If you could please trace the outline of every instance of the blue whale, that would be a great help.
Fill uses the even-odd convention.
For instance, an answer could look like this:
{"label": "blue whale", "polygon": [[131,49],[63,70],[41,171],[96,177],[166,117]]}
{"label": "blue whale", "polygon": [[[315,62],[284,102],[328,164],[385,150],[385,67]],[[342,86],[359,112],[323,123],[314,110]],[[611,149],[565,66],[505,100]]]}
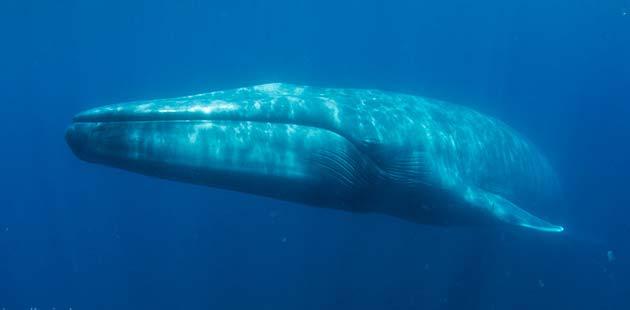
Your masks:
{"label": "blue whale", "polygon": [[176,98],[130,102],[94,108],[76,115],[66,133],[66,140],[75,155],[85,161],[107,165],[147,175],[265,196],[312,206],[339,209],[353,212],[386,214],[419,223],[442,225],[491,225],[505,223],[547,232],[562,232],[563,228],[533,215],[531,209],[539,210],[551,200],[557,187],[557,178],[548,162],[531,143],[502,122],[465,107],[427,98],[377,90],[324,88],[278,83],[273,83]]}

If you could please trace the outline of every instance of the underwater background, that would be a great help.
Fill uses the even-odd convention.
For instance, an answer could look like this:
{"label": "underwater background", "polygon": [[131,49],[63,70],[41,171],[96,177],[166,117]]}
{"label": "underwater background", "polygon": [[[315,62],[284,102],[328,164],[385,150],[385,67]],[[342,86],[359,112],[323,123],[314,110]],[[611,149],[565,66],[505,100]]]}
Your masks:
{"label": "underwater background", "polygon": [[[472,309],[630,309],[630,4],[629,0],[387,1],[354,0],[286,1],[22,1],[0,1],[0,172],[0,309]],[[439,98],[465,105],[501,119],[533,141],[552,162],[562,181],[562,204],[545,215],[566,228],[563,234],[546,234],[528,231],[423,226],[381,215],[360,215],[310,207],[237,193],[147,177],[78,161],[64,142],[64,131],[74,114],[87,108],[122,101],[179,96],[277,81],[335,87],[376,88]]]}

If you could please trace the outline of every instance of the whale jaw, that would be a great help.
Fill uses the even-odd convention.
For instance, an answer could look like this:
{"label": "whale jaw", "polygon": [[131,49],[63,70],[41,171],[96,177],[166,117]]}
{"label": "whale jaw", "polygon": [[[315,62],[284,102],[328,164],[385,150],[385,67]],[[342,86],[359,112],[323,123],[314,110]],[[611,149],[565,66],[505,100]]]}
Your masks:
{"label": "whale jaw", "polygon": [[91,118],[87,121],[79,117],[67,128],[66,141],[76,156],[85,161],[102,164],[147,175],[259,195],[317,206],[362,211],[362,194],[369,185],[374,170],[369,160],[351,143],[343,137],[325,129],[294,124],[242,120],[182,119],[160,119],[124,120]]}

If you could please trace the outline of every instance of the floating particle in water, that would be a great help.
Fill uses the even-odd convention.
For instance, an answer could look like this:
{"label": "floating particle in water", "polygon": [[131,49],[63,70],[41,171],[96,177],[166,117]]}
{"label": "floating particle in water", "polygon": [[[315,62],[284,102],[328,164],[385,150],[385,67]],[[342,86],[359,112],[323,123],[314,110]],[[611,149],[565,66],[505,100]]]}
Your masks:
{"label": "floating particle in water", "polygon": [[541,280],[539,278],[538,283],[538,284],[540,288],[544,288],[545,287],[545,283]]}
{"label": "floating particle in water", "polygon": [[609,263],[613,262],[616,258],[616,257],[613,251],[612,250],[608,250],[607,253],[607,258]]}
{"label": "floating particle in water", "polygon": [[282,243],[286,243],[287,242],[287,238],[285,237],[284,236],[281,240]]}

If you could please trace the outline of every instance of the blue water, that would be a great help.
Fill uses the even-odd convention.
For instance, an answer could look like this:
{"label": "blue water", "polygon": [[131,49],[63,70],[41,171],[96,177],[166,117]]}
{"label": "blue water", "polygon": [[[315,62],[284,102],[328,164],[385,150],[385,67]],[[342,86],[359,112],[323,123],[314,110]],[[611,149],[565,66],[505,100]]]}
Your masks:
{"label": "blue water", "polygon": [[[630,202],[628,185],[630,178],[630,6],[629,0],[387,1],[239,1],[4,1],[0,2],[0,172],[0,309],[265,309],[630,309]],[[529,137],[548,156],[561,177],[564,193],[561,204],[551,215],[568,230],[561,235],[422,226],[379,215],[357,215],[313,208],[241,194],[156,179],[81,162],[72,155],[62,136],[74,113],[93,106],[129,100],[177,96],[274,81],[341,87],[377,88],[430,96],[465,104],[501,119]]]}

